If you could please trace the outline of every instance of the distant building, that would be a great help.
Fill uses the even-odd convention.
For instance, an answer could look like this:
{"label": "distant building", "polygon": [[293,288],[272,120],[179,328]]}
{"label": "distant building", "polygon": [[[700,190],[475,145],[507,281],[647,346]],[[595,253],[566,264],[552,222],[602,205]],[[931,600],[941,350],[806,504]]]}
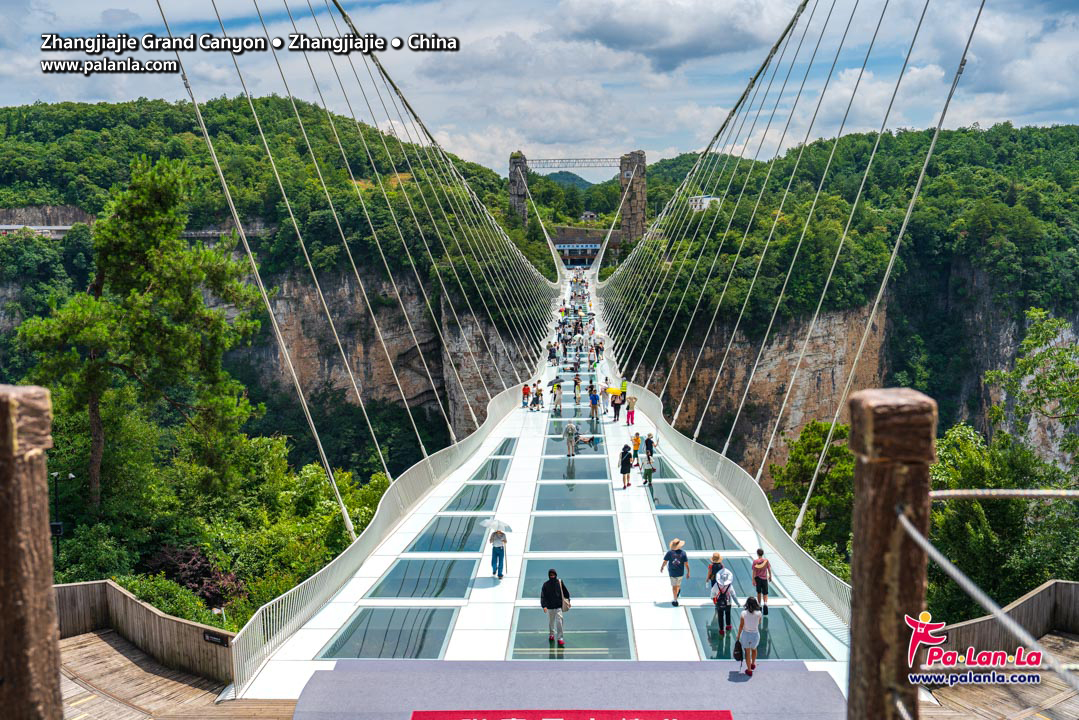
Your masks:
{"label": "distant building", "polygon": [[598,217],[596,213],[592,211],[584,211],[580,217],[580,221],[585,222],[591,222],[597,220]]}
{"label": "distant building", "polygon": [[688,201],[691,209],[694,212],[700,212],[705,210],[712,204],[720,202],[720,198],[709,195],[699,195],[697,196],[691,196]]}

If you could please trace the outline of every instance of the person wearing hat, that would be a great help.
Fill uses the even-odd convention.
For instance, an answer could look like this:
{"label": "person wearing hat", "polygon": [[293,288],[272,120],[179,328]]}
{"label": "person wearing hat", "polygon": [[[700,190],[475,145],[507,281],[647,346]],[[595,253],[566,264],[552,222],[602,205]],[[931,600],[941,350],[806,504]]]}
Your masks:
{"label": "person wearing hat", "polygon": [[679,606],[678,600],[683,579],[691,577],[688,562],[688,557],[683,549],[685,542],[675,537],[669,544],[669,550],[664,556],[661,566],[661,573],[666,569],[670,579],[672,590],[672,606]]}
{"label": "person wearing hat", "polygon": [[[721,561],[712,565],[719,567],[713,578],[712,598],[716,605],[717,619],[720,637],[732,630],[731,609],[736,603],[736,598],[733,591],[733,573],[722,565]],[[719,555],[714,553],[713,558]]]}

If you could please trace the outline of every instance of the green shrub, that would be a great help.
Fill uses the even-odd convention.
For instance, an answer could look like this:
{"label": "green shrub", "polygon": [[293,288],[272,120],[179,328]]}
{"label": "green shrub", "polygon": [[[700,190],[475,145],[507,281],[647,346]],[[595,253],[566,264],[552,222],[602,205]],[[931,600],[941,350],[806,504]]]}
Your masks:
{"label": "green shrub", "polygon": [[149,604],[168,615],[208,625],[223,627],[223,623],[219,617],[215,615],[195,593],[168,579],[162,574],[155,575],[122,575],[111,578],[142,601]]}

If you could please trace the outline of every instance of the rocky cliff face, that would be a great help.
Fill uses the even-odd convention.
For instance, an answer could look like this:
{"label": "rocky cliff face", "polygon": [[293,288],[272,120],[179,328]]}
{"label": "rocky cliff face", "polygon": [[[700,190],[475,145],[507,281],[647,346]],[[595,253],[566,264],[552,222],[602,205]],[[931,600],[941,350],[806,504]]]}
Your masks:
{"label": "rocky cliff face", "polygon": [[45,206],[38,206],[15,208],[0,208],[0,224],[25,225],[42,226],[40,225],[57,226],[70,225],[81,222],[89,224],[93,222],[94,216],[74,206]]}
{"label": "rocky cliff face", "polygon": [[[492,326],[484,319],[460,314],[462,329],[455,324],[444,299],[435,307],[439,317],[432,317],[413,278],[396,279],[410,327],[389,281],[372,273],[361,276],[373,305],[386,350],[379,340],[354,275],[343,273],[320,278],[323,294],[348,361],[364,399],[373,398],[401,404],[403,395],[409,407],[422,407],[438,413],[440,398],[459,437],[474,431],[472,412],[480,423],[485,419],[488,389],[492,395],[503,389],[498,370],[509,384],[515,380],[508,357],[496,340]],[[328,385],[341,391],[349,402],[357,402],[352,382],[320,300],[308,275],[297,273],[268,279],[267,284],[279,288],[271,302],[302,387],[309,391]],[[291,381],[284,358],[266,324],[265,332],[251,347],[236,351],[237,356],[255,367],[262,381],[291,390]],[[480,336],[487,338],[496,359],[489,358]],[[476,364],[467,348],[475,352]],[[401,386],[398,390],[394,369]]]}
{"label": "rocky cliff face", "polygon": [[[780,431],[794,438],[810,420],[831,418],[850,370],[869,315],[869,307],[854,310],[822,314],[809,343],[780,425]],[[727,454],[753,475],[759,469],[808,327],[808,319],[774,327],[754,376]],[[708,407],[699,438],[705,444],[722,450],[761,345],[761,338],[751,339],[739,331],[732,344],[713,401]],[[725,353],[730,332],[729,328],[716,328],[704,350],[698,370],[679,415],[677,427],[690,435],[701,417],[712,381]],[[856,372],[853,390],[880,386],[886,372],[884,346],[887,309],[883,306],[874,322]],[[658,390],[667,374],[671,375],[665,405],[673,410],[687,382],[699,346],[685,349],[673,370],[663,363],[653,379],[653,390]],[[786,443],[778,436],[766,463],[783,463],[787,456]],[[761,482],[768,488],[772,484],[765,468]],[[848,420],[845,406],[840,421]]]}

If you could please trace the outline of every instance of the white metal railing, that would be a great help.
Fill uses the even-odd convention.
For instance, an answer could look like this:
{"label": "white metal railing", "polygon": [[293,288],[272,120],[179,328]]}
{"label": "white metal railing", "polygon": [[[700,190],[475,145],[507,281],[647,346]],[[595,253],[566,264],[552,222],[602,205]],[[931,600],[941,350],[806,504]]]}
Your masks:
{"label": "white metal railing", "polygon": [[665,418],[661,399],[647,389],[636,384],[630,384],[631,391],[638,397],[637,407],[655,421],[658,429],[663,432],[663,441],[691,464],[704,480],[722,493],[750,522],[757,533],[784,559],[810,590],[846,624],[850,623],[851,586],[825,568],[804,550],[783,528],[773,513],[768,497],[753,477],[736,463],[714,450],[695,442],[670,425]]}
{"label": "white metal railing", "polygon": [[265,662],[288,638],[314,616],[347,582],[376,548],[429,490],[473,455],[499,422],[519,403],[519,388],[514,386],[493,397],[488,406],[486,419],[476,432],[418,462],[395,479],[381,499],[370,523],[352,544],[326,566],[289,591],[259,608],[234,638],[232,644],[233,682],[235,695],[240,696]]}

